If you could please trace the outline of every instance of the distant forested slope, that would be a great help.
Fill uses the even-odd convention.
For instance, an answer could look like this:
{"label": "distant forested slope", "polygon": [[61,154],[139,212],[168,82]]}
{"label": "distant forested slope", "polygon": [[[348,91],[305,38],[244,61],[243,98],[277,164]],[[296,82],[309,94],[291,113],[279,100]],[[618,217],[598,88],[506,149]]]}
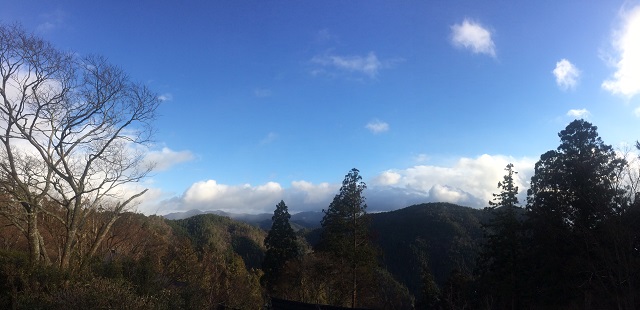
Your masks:
{"label": "distant forested slope", "polygon": [[169,225],[173,227],[176,233],[187,236],[192,242],[196,250],[203,251],[214,250],[220,252],[231,250],[236,253],[241,257],[248,268],[253,268],[260,269],[265,250],[263,242],[266,235],[265,231],[257,227],[222,216],[211,214],[203,214],[184,219],[171,221],[168,221]]}
{"label": "distant forested slope", "polygon": [[444,283],[454,268],[470,272],[473,268],[483,234],[480,223],[486,219],[487,214],[480,210],[448,203],[425,203],[393,211],[382,213],[371,214],[372,219],[371,228],[375,235],[375,242],[380,248],[382,255],[382,261],[386,268],[402,282],[415,294],[420,288],[420,277],[422,260],[428,259],[428,265],[438,285]]}

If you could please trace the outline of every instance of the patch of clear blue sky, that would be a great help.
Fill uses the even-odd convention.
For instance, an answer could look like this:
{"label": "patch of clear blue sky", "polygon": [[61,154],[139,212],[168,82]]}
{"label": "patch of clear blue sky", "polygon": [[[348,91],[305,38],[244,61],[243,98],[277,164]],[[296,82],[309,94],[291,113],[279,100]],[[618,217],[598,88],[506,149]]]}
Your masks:
{"label": "patch of clear blue sky", "polygon": [[[156,141],[176,151],[190,150],[197,159],[155,177],[158,186],[180,193],[195,181],[211,179],[227,184],[279,182],[285,187],[293,180],[338,182],[349,169],[357,166],[366,177],[388,169],[402,169],[415,165],[414,156],[426,154],[433,164],[450,162],[462,156],[475,157],[484,153],[535,157],[558,144],[557,134],[571,119],[565,115],[569,109],[588,109],[606,143],[632,142],[640,137],[637,118],[632,113],[639,99],[626,100],[604,91],[599,85],[614,73],[601,56],[611,49],[610,40],[623,1],[467,1],[4,1],[0,14],[2,23],[18,22],[61,48],[85,54],[98,52],[126,70],[133,78],[144,82],[162,94],[170,94],[172,99],[161,105]],[[477,22],[491,31],[497,56],[478,54],[451,45],[451,26],[467,19]],[[331,56],[365,57],[372,52],[382,64],[375,75],[342,70],[319,64],[315,59]],[[557,61],[566,57],[583,72],[575,90],[559,90],[552,73]],[[364,125],[375,119],[388,123],[389,131],[376,134],[369,132]]]}

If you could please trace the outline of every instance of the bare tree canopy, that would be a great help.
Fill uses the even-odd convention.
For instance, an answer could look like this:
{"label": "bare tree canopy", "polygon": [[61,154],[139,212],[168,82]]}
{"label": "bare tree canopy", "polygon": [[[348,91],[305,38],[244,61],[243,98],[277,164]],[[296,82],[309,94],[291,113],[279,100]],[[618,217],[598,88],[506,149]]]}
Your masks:
{"label": "bare tree canopy", "polygon": [[91,55],[83,57],[56,49],[49,43],[26,32],[19,26],[0,25],[0,146],[0,170],[2,174],[1,187],[10,202],[19,207],[2,208],[2,214],[11,218],[29,238],[32,261],[39,261],[45,248],[37,228],[37,214],[42,213],[57,220],[64,225],[66,232],[57,262],[63,268],[68,268],[78,237],[89,214],[99,209],[113,212],[112,220],[107,222],[91,237],[94,241],[87,253],[77,253],[80,257],[93,255],[102,238],[119,215],[132,201],[146,192],[125,192],[123,185],[139,181],[149,173],[152,167],[144,161],[144,152],[153,132],[152,125],[160,101],[157,95],[144,85],[133,82],[122,69],[109,63],[104,57]]}

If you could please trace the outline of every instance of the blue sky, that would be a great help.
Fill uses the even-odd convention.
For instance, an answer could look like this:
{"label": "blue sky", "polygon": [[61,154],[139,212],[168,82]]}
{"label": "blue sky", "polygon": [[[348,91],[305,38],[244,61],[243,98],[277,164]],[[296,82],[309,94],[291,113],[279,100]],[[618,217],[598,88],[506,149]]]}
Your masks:
{"label": "blue sky", "polygon": [[282,198],[293,212],[326,208],[347,171],[356,166],[370,188],[365,193],[371,211],[389,210],[427,201],[447,201],[480,208],[485,206],[509,162],[514,162],[523,196],[535,162],[541,154],[559,145],[557,134],[574,118],[584,118],[596,125],[605,142],[620,148],[640,140],[640,1],[535,1],[278,1],[113,1],[5,1],[0,12],[2,23],[18,23],[60,48],[80,54],[102,54],[129,73],[132,78],[145,83],[163,97],[155,140],[148,157],[159,164],[155,172],[140,185],[151,189],[137,210],[150,214],[192,209],[220,209],[233,212],[270,212]]}

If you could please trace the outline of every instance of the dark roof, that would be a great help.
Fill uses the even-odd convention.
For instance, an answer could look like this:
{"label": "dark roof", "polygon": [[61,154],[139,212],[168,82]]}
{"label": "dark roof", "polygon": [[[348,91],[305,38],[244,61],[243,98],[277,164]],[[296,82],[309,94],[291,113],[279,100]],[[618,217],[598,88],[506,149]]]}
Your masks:
{"label": "dark roof", "polygon": [[271,298],[271,305],[270,309],[277,310],[341,310],[345,309],[358,310],[368,310],[361,308],[348,308],[335,306],[305,303],[275,298]]}

